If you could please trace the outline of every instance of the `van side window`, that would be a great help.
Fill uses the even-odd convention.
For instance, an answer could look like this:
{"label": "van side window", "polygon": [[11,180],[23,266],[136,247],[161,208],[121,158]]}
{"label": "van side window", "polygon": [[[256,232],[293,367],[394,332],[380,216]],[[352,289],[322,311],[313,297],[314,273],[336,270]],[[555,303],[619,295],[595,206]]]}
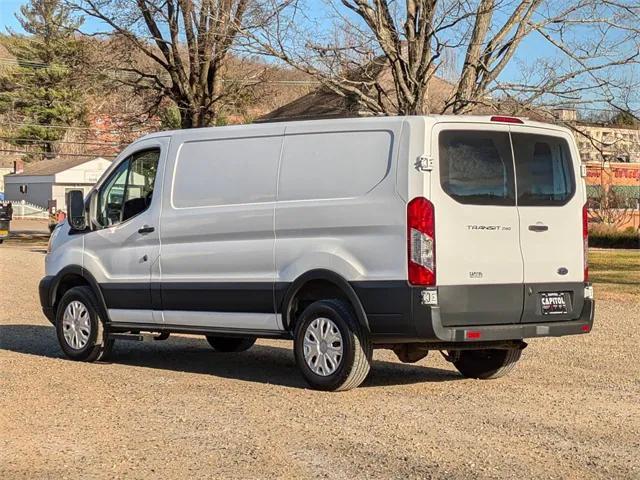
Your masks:
{"label": "van side window", "polygon": [[144,211],[149,207],[152,198],[160,151],[159,149],[151,149],[135,153],[121,163],[101,187],[98,194],[97,221],[102,227],[109,227],[127,220]]}
{"label": "van side window", "polygon": [[215,207],[225,205],[271,202],[275,200],[275,190],[277,175],[277,165],[282,143],[282,136],[244,137],[202,140],[185,142],[181,147],[176,162],[172,191],[172,201],[175,208]]}
{"label": "van side window", "polygon": [[[317,199],[329,199],[361,196],[370,191],[385,178],[389,171],[392,157],[393,137],[391,131],[381,130],[379,131],[363,131],[287,134],[282,159],[278,195],[278,201]],[[302,179],[314,179],[313,188],[309,188],[309,182]]]}
{"label": "van side window", "polygon": [[440,179],[443,190],[451,197],[462,204],[488,205],[515,205],[513,165],[509,135],[507,132],[447,130],[439,134]]}
{"label": "van side window", "polygon": [[115,224],[120,223],[125,191],[129,160],[127,159],[121,163],[101,187],[98,196],[98,205],[97,222],[103,227],[107,227]]}
{"label": "van side window", "polygon": [[530,206],[561,205],[567,202],[573,195],[575,188],[571,159],[567,142],[562,138],[532,134],[512,133],[512,137],[516,170],[518,201],[518,206]]}
{"label": "van side window", "polygon": [[127,186],[123,207],[122,222],[146,210],[151,203],[158,164],[160,150],[154,149],[135,153],[131,158]]}

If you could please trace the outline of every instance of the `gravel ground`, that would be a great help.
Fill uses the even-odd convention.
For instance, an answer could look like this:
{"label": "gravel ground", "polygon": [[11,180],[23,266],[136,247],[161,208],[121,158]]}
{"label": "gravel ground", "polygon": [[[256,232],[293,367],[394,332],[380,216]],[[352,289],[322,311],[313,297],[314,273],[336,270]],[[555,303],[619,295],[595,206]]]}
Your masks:
{"label": "gravel ground", "polygon": [[294,478],[640,478],[640,400],[639,299],[629,296],[598,302],[595,330],[589,335],[531,341],[514,373],[496,381],[463,380],[436,352],[415,365],[401,364],[390,351],[376,351],[372,372],[362,388],[342,393],[322,393],[307,389],[296,369],[289,341],[261,341],[250,351],[239,354],[215,354],[202,337],[176,336],[159,343],[122,342],[116,346],[112,363],[83,364],[63,359],[53,328],[40,312],[36,285],[43,274],[43,245],[9,243],[0,247],[0,478]]}

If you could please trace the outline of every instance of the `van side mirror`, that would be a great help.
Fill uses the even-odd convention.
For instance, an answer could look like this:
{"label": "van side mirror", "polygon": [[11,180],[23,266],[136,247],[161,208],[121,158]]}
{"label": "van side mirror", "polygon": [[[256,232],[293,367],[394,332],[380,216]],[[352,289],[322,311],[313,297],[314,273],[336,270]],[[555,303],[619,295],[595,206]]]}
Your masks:
{"label": "van side mirror", "polygon": [[87,222],[86,222],[84,198],[84,192],[81,190],[72,190],[66,193],[66,206],[68,222],[72,229],[77,230],[85,230]]}

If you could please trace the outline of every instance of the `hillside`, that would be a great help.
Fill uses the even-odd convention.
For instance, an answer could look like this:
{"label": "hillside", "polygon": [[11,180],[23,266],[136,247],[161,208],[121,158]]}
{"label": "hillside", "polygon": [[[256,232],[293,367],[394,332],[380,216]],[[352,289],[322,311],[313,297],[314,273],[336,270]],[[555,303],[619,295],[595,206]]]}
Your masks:
{"label": "hillside", "polygon": [[[160,101],[147,91],[136,87],[130,75],[118,72],[117,67],[127,67],[133,64],[139,69],[156,73],[153,65],[147,57],[133,51],[128,54],[128,64],[123,62],[121,53],[123,48],[117,40],[85,39],[87,51],[87,64],[83,68],[85,100],[87,112],[85,122],[66,129],[65,137],[56,144],[56,154],[61,158],[71,158],[81,156],[98,156],[113,157],[127,144],[143,134],[173,126],[162,121],[165,113],[172,108],[170,102],[164,100]],[[304,74],[254,59],[231,58],[224,74],[225,84],[233,93],[232,99],[221,112],[221,124],[247,123],[311,91],[316,86]],[[15,137],[16,127],[25,121],[11,107],[0,112],[0,163],[12,164],[13,160],[21,158],[28,162],[42,159],[41,155],[33,154],[40,148],[10,143]],[[15,60],[3,44],[0,35],[0,69],[16,69]],[[7,90],[12,86],[0,84],[0,93]]]}

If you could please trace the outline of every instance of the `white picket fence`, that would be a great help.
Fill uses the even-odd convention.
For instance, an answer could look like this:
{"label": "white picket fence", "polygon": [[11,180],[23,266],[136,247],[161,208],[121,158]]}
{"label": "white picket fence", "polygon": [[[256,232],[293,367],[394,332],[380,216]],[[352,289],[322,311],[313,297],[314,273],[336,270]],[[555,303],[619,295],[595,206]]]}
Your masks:
{"label": "white picket fence", "polygon": [[[12,202],[13,212],[13,219],[48,219],[49,215],[47,209],[27,202],[20,201]],[[12,201],[10,200],[5,200],[5,203]]]}

